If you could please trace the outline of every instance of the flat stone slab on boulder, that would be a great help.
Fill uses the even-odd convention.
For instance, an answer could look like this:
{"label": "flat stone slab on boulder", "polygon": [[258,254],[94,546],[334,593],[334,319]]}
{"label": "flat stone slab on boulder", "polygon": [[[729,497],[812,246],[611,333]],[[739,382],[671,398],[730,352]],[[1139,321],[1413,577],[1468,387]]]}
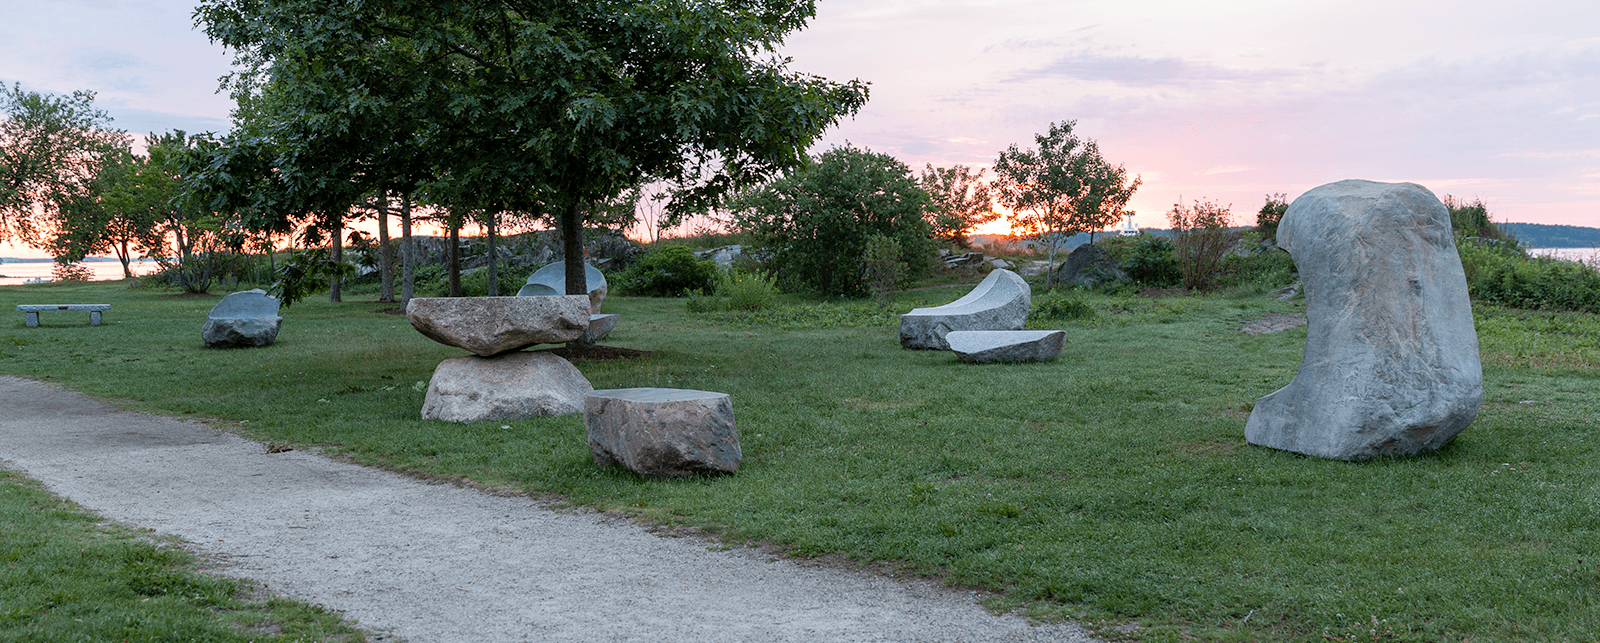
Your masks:
{"label": "flat stone slab on boulder", "polygon": [[[566,296],[565,265],[563,261],[545,265],[530,275],[525,284],[518,292],[516,296]],[[591,314],[600,314],[601,305],[608,293],[608,285],[603,273],[591,265],[585,264],[585,276],[588,296],[590,301]]]}
{"label": "flat stone slab on boulder", "polygon": [[1063,346],[1065,332],[1060,330],[1017,330],[1013,331],[953,331],[946,335],[947,343],[963,362],[972,363],[1045,361],[1057,359]]}
{"label": "flat stone slab on boulder", "polygon": [[416,330],[435,341],[468,350],[480,356],[489,356],[542,343],[564,343],[582,339],[588,331],[590,312],[589,298],[581,295],[542,297],[500,297],[412,298],[406,308],[407,318]]}
{"label": "flat stone slab on boulder", "polygon": [[543,352],[511,352],[493,357],[466,356],[442,361],[431,378],[421,412],[421,418],[461,422],[489,419],[519,419],[543,416],[557,416],[584,412],[584,397],[594,389],[575,366],[561,357]]}
{"label": "flat stone slab on boulder", "polygon": [[953,302],[941,306],[915,309],[900,317],[900,335],[902,347],[910,349],[949,350],[945,337],[949,332],[964,330],[1022,330],[1032,301],[1030,287],[1020,276],[1009,270],[995,269],[969,293]]}
{"label": "flat stone slab on boulder", "polygon": [[211,309],[201,330],[204,343],[209,347],[256,347],[268,345],[274,342],[281,328],[282,318],[279,314],[279,300],[266,294],[261,288],[228,294]]}
{"label": "flat stone slab on boulder", "polygon": [[622,466],[642,475],[661,478],[680,477],[708,473],[733,473],[739,466],[742,456],[730,398],[727,394],[697,390],[656,388],[594,390],[584,400],[584,411],[590,450],[596,464],[602,466]]}
{"label": "flat stone slab on boulder", "polygon": [[1421,185],[1348,180],[1317,187],[1295,200],[1284,214],[1277,235],[1279,244],[1292,254],[1304,284],[1308,337],[1300,369],[1289,385],[1258,400],[1245,429],[1246,440],[1253,444],[1327,458],[1359,460],[1381,455],[1405,455],[1441,448],[1474,421],[1482,399],[1482,372],[1466,280],[1454,243],[1448,209]]}

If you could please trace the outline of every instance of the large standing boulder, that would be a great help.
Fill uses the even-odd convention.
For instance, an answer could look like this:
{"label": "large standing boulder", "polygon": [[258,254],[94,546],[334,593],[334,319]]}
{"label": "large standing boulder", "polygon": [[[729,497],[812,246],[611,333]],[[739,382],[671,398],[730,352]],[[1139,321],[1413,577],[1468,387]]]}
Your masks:
{"label": "large standing boulder", "polygon": [[421,413],[421,418],[461,422],[489,419],[518,419],[542,416],[556,416],[583,412],[584,397],[593,390],[591,385],[571,363],[558,356],[542,352],[512,352],[492,357],[469,356],[445,360],[438,365],[430,381]]}
{"label": "large standing boulder", "polygon": [[705,473],[731,473],[738,469],[742,456],[730,398],[727,394],[695,390],[656,388],[594,390],[585,399],[585,420],[591,453],[596,464],[602,466],[622,466],[642,475],[657,477],[679,477]]}
{"label": "large standing boulder", "polygon": [[[517,296],[565,296],[566,292],[565,262],[557,262],[543,266],[530,275],[525,284],[518,292]],[[609,292],[607,282],[602,272],[592,266],[584,264],[587,292],[590,302],[591,314],[600,314],[601,304]]]}
{"label": "large standing boulder", "polygon": [[282,318],[279,314],[279,301],[260,288],[229,294],[212,308],[202,328],[202,339],[208,347],[257,347],[272,344],[280,331]]}
{"label": "large standing boulder", "polygon": [[1124,282],[1131,280],[1129,276],[1100,246],[1092,244],[1081,244],[1069,253],[1062,264],[1057,270],[1055,281],[1062,283],[1093,287],[1103,283]]}
{"label": "large standing boulder", "polygon": [[544,297],[498,297],[412,298],[406,308],[407,318],[416,330],[440,343],[465,349],[481,356],[489,356],[542,343],[566,343],[584,338],[590,321],[589,299],[581,295]]}
{"label": "large standing boulder", "polygon": [[900,334],[903,348],[918,349],[949,350],[945,337],[950,331],[967,330],[1019,330],[1023,328],[1031,301],[1030,287],[1020,276],[1008,270],[999,269],[991,271],[981,283],[966,295],[951,303],[936,307],[914,309],[901,317]]}
{"label": "large standing boulder", "polygon": [[1304,286],[1308,320],[1307,342],[1300,370],[1289,385],[1257,401],[1245,431],[1249,443],[1321,457],[1355,461],[1385,454],[1402,455],[1440,448],[1472,423],[1482,398],[1481,364],[1465,276],[1454,243],[1448,210],[1431,192],[1419,185],[1347,180],[1318,187],[1295,200],[1283,217],[1277,233],[1278,243],[1294,257]]}

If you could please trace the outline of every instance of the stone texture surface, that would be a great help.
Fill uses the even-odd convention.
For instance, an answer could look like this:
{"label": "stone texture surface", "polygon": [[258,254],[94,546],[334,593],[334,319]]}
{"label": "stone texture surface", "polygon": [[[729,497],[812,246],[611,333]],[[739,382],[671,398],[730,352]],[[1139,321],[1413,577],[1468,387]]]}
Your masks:
{"label": "stone texture surface", "polygon": [[279,315],[279,301],[260,288],[228,294],[210,311],[201,331],[203,341],[209,347],[258,347],[272,344],[280,332],[282,319]]}
{"label": "stone texture surface", "polygon": [[731,473],[737,469],[742,456],[730,398],[727,394],[694,390],[655,388],[593,390],[585,399],[584,410],[590,449],[597,466],[624,466],[642,475],[654,477],[679,477],[707,473]]}
{"label": "stone texture surface", "polygon": [[589,326],[586,337],[589,343],[597,342],[605,338],[615,327],[620,319],[620,315],[616,314],[598,314],[590,316]]}
{"label": "stone texture surface", "polygon": [[964,330],[1021,330],[1025,322],[1031,301],[1031,292],[1027,283],[1015,273],[1008,270],[998,269],[992,271],[979,285],[966,295],[951,303],[936,307],[914,309],[901,317],[900,335],[903,348],[945,350],[950,348],[944,337],[951,331]]}
{"label": "stone texture surface", "polygon": [[1103,249],[1094,244],[1081,244],[1069,253],[1057,271],[1055,280],[1061,283],[1092,287],[1104,283],[1129,281],[1129,277]]}
{"label": "stone texture surface", "polygon": [[1294,256],[1303,283],[1308,321],[1306,350],[1298,373],[1289,385],[1257,401],[1244,432],[1249,443],[1316,456],[1348,460],[1415,453],[1442,447],[1475,419],[1482,398],[1482,373],[1466,281],[1454,243],[1448,211],[1431,192],[1419,185],[1351,180],[1320,186],[1295,200],[1283,217],[1277,235],[1279,244]]}
{"label": "stone texture surface", "polygon": [[971,363],[1049,361],[1057,358],[1063,346],[1065,332],[1058,330],[1018,330],[1014,331],[953,331],[946,335],[947,343],[963,362]]}
{"label": "stone texture surface", "polygon": [[561,357],[544,352],[512,352],[492,357],[469,356],[444,360],[436,369],[429,384],[421,413],[421,418],[461,422],[489,419],[514,419],[582,413],[585,395],[594,389],[577,368]]}
{"label": "stone texture surface", "polygon": [[[518,292],[516,296],[565,296],[566,289],[565,274],[565,266],[562,261],[543,266],[530,275],[525,284]],[[601,306],[608,292],[608,284],[602,272],[592,266],[585,264],[585,275],[592,314],[600,314]]]}
{"label": "stone texture surface", "polygon": [[582,339],[587,331],[590,314],[589,299],[581,295],[543,297],[500,297],[414,298],[407,304],[407,318],[416,330],[440,343],[465,349],[481,356],[489,356],[541,343],[563,343]]}

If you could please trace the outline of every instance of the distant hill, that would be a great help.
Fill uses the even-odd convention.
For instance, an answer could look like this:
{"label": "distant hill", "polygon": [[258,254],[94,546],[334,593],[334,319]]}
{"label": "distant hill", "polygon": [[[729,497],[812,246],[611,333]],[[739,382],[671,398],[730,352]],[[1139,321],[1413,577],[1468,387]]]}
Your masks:
{"label": "distant hill", "polygon": [[1600,247],[1600,228],[1526,223],[1505,223],[1496,225],[1520,241],[1524,247],[1535,248],[1589,248]]}

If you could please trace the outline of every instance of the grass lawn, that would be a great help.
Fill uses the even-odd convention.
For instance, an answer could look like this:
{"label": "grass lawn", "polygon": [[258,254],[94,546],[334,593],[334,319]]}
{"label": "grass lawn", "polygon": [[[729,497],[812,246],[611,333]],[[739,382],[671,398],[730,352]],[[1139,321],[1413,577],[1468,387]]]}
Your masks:
{"label": "grass lawn", "polygon": [[[1301,308],[1266,297],[1086,297],[1098,313],[1082,320],[1034,323],[1068,332],[1061,358],[1044,364],[964,365],[948,352],[901,350],[892,318],[859,304],[814,303],[764,315],[686,312],[682,300],[613,297],[605,305],[624,319],[605,344],[655,352],[645,359],[577,363],[596,388],[655,386],[715,390],[732,396],[746,459],[735,476],[658,482],[591,464],[580,417],[454,424],[418,420],[424,385],[438,361],[465,353],[423,338],[385,304],[306,301],[287,309],[279,342],[261,350],[207,350],[198,336],[206,311],[218,300],[94,283],[3,287],[0,302],[0,372],[41,379],[143,411],[202,417],[263,440],[321,446],[356,460],[422,475],[565,496],[577,504],[628,511],[661,523],[697,526],[736,543],[754,540],[783,545],[798,556],[841,554],[864,562],[888,561],[956,583],[994,589],[991,607],[1112,625],[1137,622],[1139,641],[1590,641],[1600,625],[1600,317],[1478,309],[1486,378],[1484,404],[1476,422],[1442,452],[1348,464],[1247,446],[1241,435],[1253,401],[1292,379],[1305,341],[1304,328],[1256,337],[1239,332],[1240,321]],[[112,303],[102,327],[88,327],[86,313],[44,313],[42,328],[24,328],[16,303]],[[898,307],[944,303],[965,292],[966,286],[904,292]]]}

